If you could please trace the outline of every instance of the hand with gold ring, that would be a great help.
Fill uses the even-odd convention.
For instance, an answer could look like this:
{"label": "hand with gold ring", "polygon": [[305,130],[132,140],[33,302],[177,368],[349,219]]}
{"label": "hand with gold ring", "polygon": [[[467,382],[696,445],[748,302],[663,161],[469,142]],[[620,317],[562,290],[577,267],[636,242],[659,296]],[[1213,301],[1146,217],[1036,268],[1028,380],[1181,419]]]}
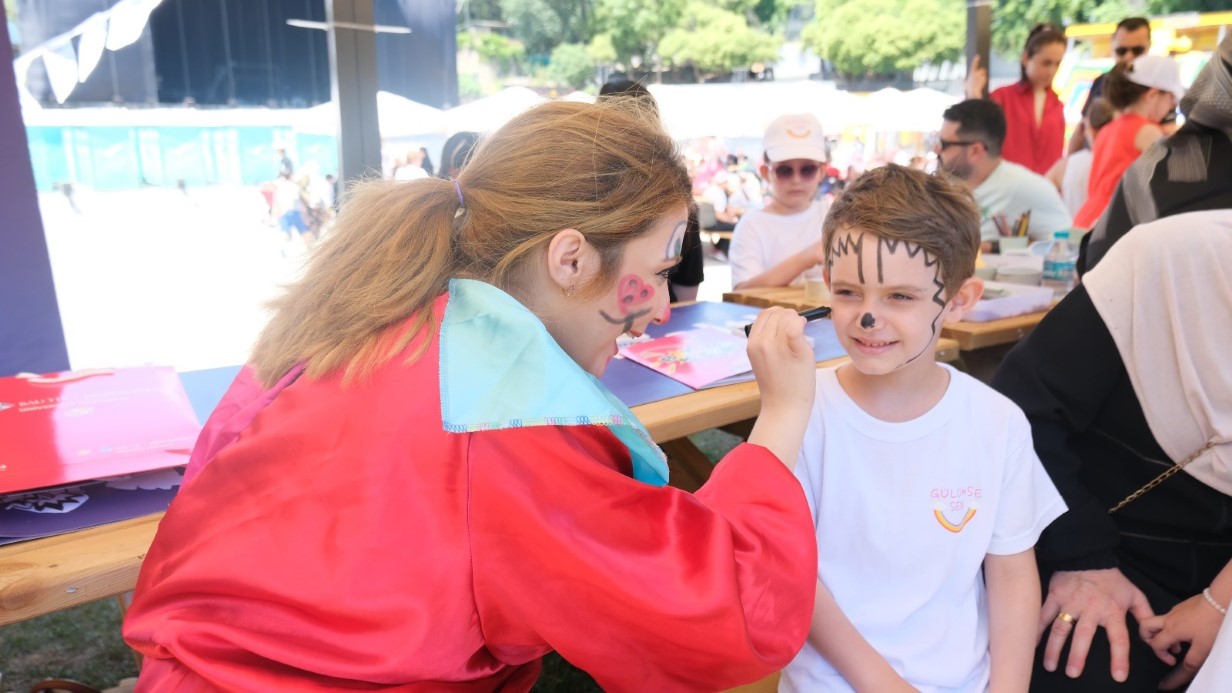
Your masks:
{"label": "hand with gold ring", "polygon": [[1056,671],[1064,645],[1070,641],[1069,656],[1065,666],[1065,673],[1070,679],[1082,676],[1093,638],[1102,626],[1109,640],[1111,678],[1122,683],[1128,678],[1130,638],[1126,620],[1127,613],[1132,613],[1139,622],[1154,616],[1145,595],[1117,569],[1110,569],[1078,571],[1059,571],[1052,575],[1042,609],[1038,630],[1041,639],[1047,634],[1042,660],[1043,668],[1050,672]]}

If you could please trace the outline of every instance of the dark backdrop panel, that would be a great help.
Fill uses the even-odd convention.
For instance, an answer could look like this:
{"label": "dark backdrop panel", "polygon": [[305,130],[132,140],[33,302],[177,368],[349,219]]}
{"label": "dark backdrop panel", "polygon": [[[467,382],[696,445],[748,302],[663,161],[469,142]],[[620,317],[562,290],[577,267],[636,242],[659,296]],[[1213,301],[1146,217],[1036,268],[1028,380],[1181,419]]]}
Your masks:
{"label": "dark backdrop panel", "polygon": [[378,34],[376,47],[380,88],[437,108],[447,108],[458,104],[456,57],[456,0],[376,0],[375,15],[377,24],[408,26],[412,34]]}
{"label": "dark backdrop panel", "polygon": [[194,102],[218,105],[230,104],[307,107],[330,100],[327,42],[324,30],[288,26],[287,19],[325,21],[323,0],[164,0],[150,16],[160,100],[166,103]]}
{"label": "dark backdrop panel", "polygon": [[[13,71],[0,69],[0,161],[6,162],[0,168],[0,209],[4,210],[0,231],[0,376],[12,375],[21,371],[46,372],[68,369],[69,363],[55,293],[47,247],[42,227],[26,135],[21,115]],[[12,48],[7,30],[0,33],[0,55],[12,55]],[[6,17],[4,6],[0,4],[0,20]]]}
{"label": "dark backdrop panel", "polygon": [[[148,25],[140,40],[118,51],[105,50],[101,59],[87,81],[76,86],[66,104],[107,102],[150,103],[157,101],[157,94],[150,29]],[[19,23],[21,28],[23,47],[27,49],[38,45],[46,40],[70,30],[95,13],[107,9],[119,0],[18,0]],[[37,60],[30,68],[27,84],[33,96],[41,102],[56,103],[41,60]],[[74,50],[79,39],[73,39]]]}
{"label": "dark backdrop panel", "polygon": [[[160,102],[179,103],[190,99],[198,103],[304,107],[330,100],[327,36],[323,30],[287,26],[287,19],[325,20],[325,0],[164,0],[150,17]],[[374,9],[377,24],[410,27],[412,34],[378,34],[376,47],[380,88],[429,105],[444,107],[457,104],[455,0],[375,0]]]}

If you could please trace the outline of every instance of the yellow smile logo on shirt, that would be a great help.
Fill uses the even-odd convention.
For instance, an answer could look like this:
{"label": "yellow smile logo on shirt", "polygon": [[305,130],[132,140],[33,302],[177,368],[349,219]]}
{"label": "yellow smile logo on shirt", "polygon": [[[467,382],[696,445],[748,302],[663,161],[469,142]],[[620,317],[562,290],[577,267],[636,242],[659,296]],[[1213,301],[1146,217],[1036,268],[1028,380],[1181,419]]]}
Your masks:
{"label": "yellow smile logo on shirt", "polygon": [[[934,516],[940,525],[949,532],[957,534],[962,532],[968,523],[975,517],[983,496],[983,491],[981,487],[973,484],[965,485],[950,485],[934,487],[929,493]],[[946,514],[952,515],[959,513],[964,513],[958,522],[952,522]]]}
{"label": "yellow smile logo on shirt", "polygon": [[934,507],[934,516],[944,529],[952,533],[960,533],[976,514],[978,508],[973,505],[968,507],[961,521],[956,524],[950,521],[946,516],[942,507],[938,506]]}

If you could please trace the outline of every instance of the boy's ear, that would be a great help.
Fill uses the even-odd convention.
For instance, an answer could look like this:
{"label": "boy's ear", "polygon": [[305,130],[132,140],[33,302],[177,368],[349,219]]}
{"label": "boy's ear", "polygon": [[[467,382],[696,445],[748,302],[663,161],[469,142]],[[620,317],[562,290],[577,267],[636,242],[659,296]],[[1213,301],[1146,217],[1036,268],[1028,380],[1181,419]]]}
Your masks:
{"label": "boy's ear", "polygon": [[949,302],[949,312],[944,323],[960,322],[976,305],[982,296],[984,289],[984,283],[982,279],[973,276],[965,280],[952,295]]}

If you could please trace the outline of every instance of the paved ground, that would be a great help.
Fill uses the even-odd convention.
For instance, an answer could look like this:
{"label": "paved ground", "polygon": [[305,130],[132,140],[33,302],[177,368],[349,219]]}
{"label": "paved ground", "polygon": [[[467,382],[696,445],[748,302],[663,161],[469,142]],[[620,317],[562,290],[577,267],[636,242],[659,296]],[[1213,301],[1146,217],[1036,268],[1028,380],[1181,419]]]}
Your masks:
{"label": "paved ground", "polygon": [[[267,224],[264,200],[255,189],[216,187],[190,190],[187,195],[177,190],[154,189],[118,192],[77,191],[72,204],[62,193],[42,193],[40,202],[72,368],[112,367],[153,364],[190,370],[243,363],[267,316],[262,305],[277,293],[279,285],[293,279],[302,267],[305,251],[301,242],[288,243],[281,232]],[[708,257],[698,299],[718,301],[731,284],[729,266]]]}
{"label": "paved ground", "polygon": [[189,370],[242,362],[265,319],[262,303],[274,295],[279,283],[293,278],[303,252],[287,244],[278,230],[265,224],[265,203],[257,191],[234,188],[210,188],[184,193],[158,189],[114,193],[77,192],[75,212],[66,197],[55,192],[39,196],[71,363],[74,368],[159,364]]}

